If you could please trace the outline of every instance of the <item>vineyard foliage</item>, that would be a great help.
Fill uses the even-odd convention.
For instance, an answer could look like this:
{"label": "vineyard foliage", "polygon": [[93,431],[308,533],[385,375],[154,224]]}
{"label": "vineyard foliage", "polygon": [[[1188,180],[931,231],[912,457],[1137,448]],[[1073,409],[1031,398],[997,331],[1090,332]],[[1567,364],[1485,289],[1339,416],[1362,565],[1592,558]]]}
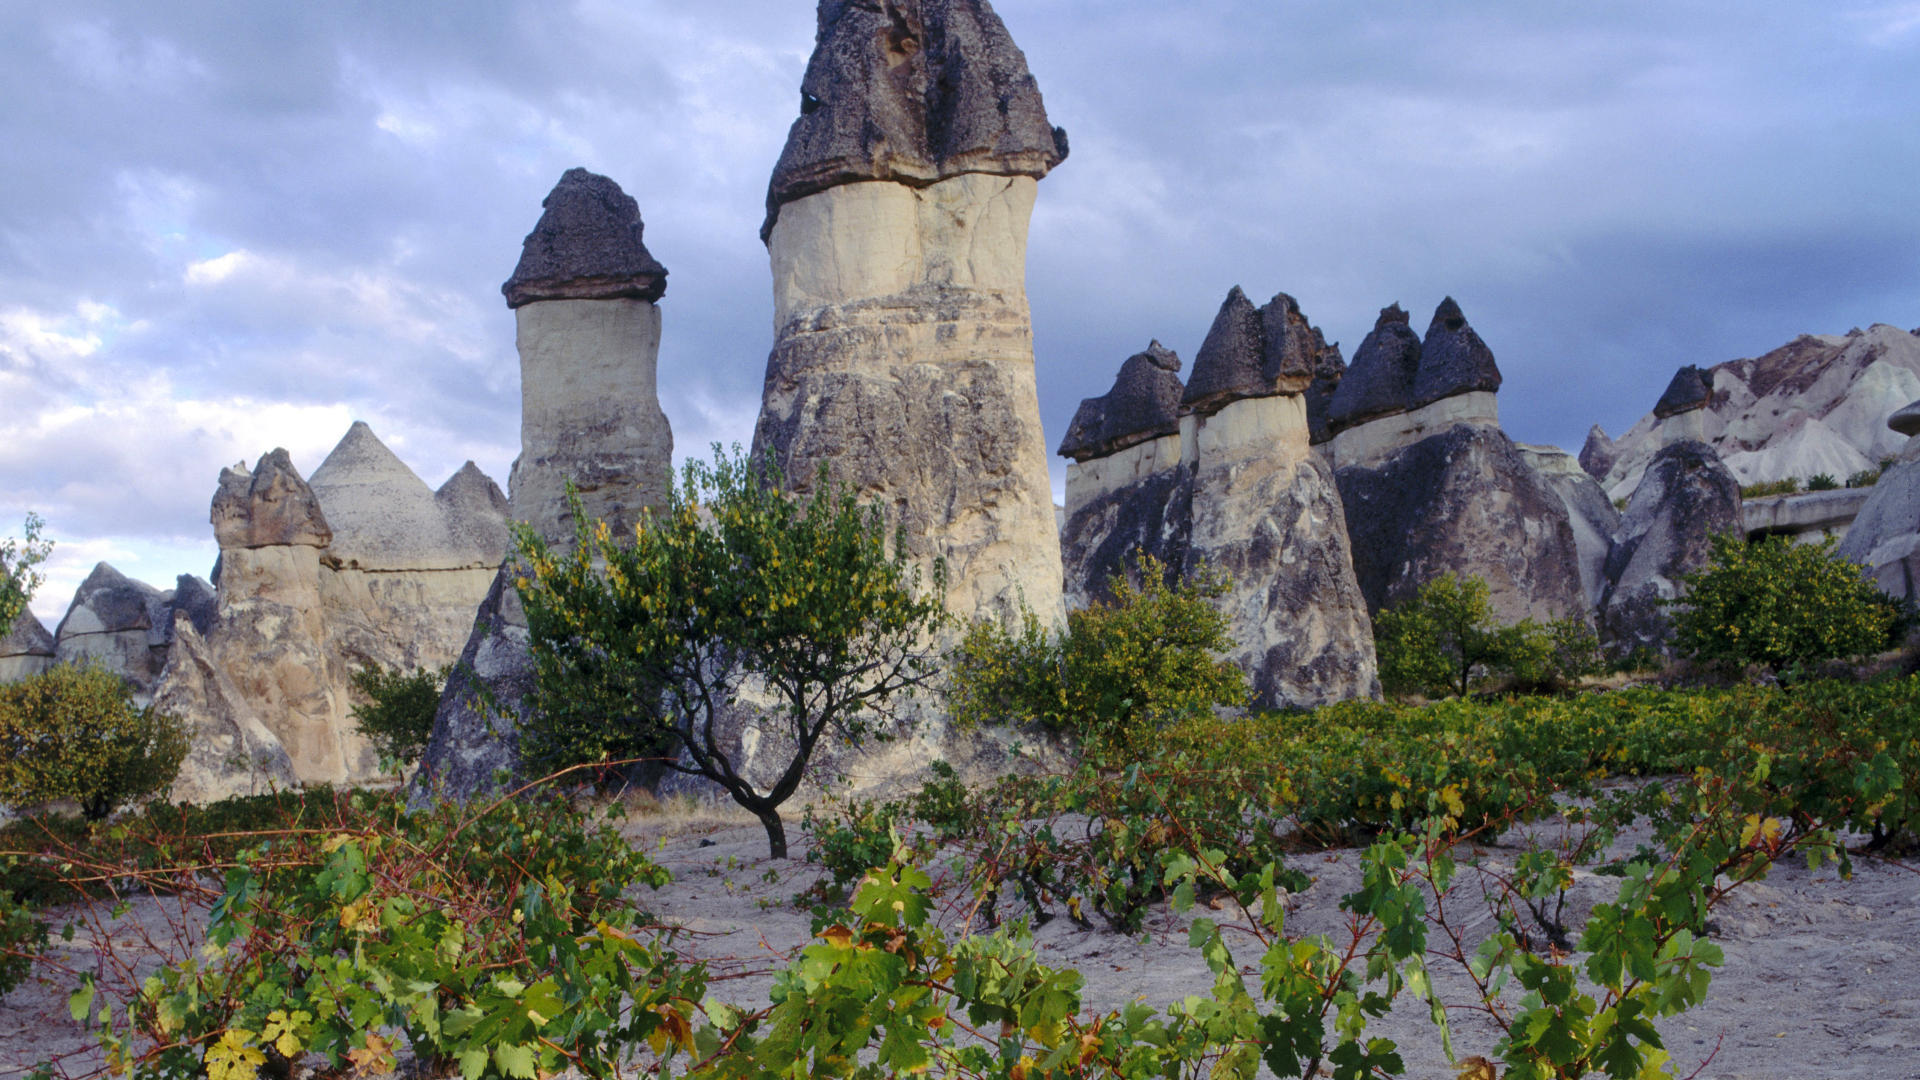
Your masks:
{"label": "vineyard foliage", "polygon": [[[1786,857],[1850,864],[1841,829],[1878,844],[1911,839],[1920,814],[1920,679],[1668,693],[1643,691],[1414,706],[1360,703],[1236,722],[1195,715],[1164,730],[1151,751],[1123,764],[1094,754],[1063,773],[1010,776],[976,790],[947,768],[907,798],[817,806],[813,851],[842,893],[817,897],[815,940],[782,965],[762,1006],[725,1005],[706,995],[714,981],[643,914],[644,888],[665,874],[614,834],[556,805],[506,800],[488,807],[413,812],[363,795],[302,813],[300,828],[252,832],[241,854],[119,871],[120,888],[200,895],[212,915],[206,948],[190,949],[118,1003],[87,982],[73,999],[116,1061],[143,1076],[237,1079],[285,1075],[293,1061],[337,1071],[390,1069],[407,1057],[464,1078],[544,1076],[570,1066],[591,1077],[626,1068],[711,1077],[939,1075],[968,1077],[1213,1076],[1405,1076],[1404,1050],[1369,1025],[1400,1002],[1425,1013],[1449,1059],[1497,1061],[1500,1077],[1671,1076],[1660,1024],[1701,1001],[1723,956],[1710,938],[1714,905]],[[1212,980],[1169,1008],[1085,1009],[1082,975],[1038,960],[1027,928],[1054,918],[1132,934],[1159,904],[1185,913]],[[1360,848],[1361,881],[1340,900],[1349,926],[1329,935],[1290,931],[1283,892],[1308,887],[1288,859],[1327,845]],[[117,868],[62,848],[40,859],[42,871],[99,881]],[[1612,893],[1576,923],[1558,915],[1577,870]],[[1448,1015],[1463,1009],[1493,1018],[1497,1035],[1458,1045]],[[1615,841],[1630,824],[1648,838],[1629,853]],[[1509,846],[1490,859],[1479,852],[1497,835]]]}

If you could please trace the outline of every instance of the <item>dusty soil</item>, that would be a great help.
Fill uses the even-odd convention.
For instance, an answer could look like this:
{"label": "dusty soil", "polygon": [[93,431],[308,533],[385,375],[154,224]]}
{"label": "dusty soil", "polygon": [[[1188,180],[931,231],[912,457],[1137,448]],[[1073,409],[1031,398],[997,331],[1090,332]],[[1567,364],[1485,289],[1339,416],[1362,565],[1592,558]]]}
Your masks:
{"label": "dusty soil", "polygon": [[[1716,911],[1714,938],[1727,954],[1703,1005],[1660,1024],[1679,1076],[1784,1080],[1813,1077],[1920,1078],[1920,861],[1856,860],[1854,877],[1843,881],[1831,867],[1809,872],[1802,863],[1778,867],[1765,882],[1744,885]],[[663,919],[690,930],[683,948],[714,966],[713,996],[744,1007],[764,1006],[772,972],[809,939],[809,916],[791,901],[820,875],[805,859],[769,860],[763,831],[748,819],[719,815],[639,819],[628,826],[629,835],[675,873],[675,882],[646,900]],[[98,971],[104,985],[125,984],[141,974],[101,969],[92,944],[100,934],[151,952],[183,948],[174,927],[183,921],[164,902],[148,900],[110,924],[82,928],[73,943],[56,942],[52,959],[65,970],[44,970],[0,1004],[0,1078],[21,1077],[34,1062],[63,1054],[69,1074],[83,1075],[95,1061],[67,1009],[67,997],[78,971]],[[1158,1007],[1207,990],[1211,978],[1197,953],[1186,945],[1185,921],[1161,907],[1139,937],[1079,929],[1062,917],[1036,931],[1036,944],[1048,963],[1079,969],[1086,978],[1085,1007],[1103,1011],[1136,999]],[[1358,852],[1338,850],[1300,857],[1293,864],[1314,879],[1311,887],[1289,898],[1288,932],[1341,934],[1345,924],[1337,899],[1359,883]],[[1423,1007],[1411,1002],[1374,1025],[1399,1043],[1411,1077],[1453,1077]],[[1450,1010],[1457,1054],[1489,1054],[1498,1033],[1485,1017],[1469,1009],[1466,980],[1443,973],[1436,983]],[[946,871],[935,870],[945,924],[956,928],[969,900]],[[1490,925],[1469,885],[1450,901],[1469,937]],[[1613,882],[1582,875],[1572,894],[1573,916],[1612,894]],[[1247,935],[1234,950],[1249,970],[1264,948]],[[1492,866],[1511,858],[1517,849],[1494,843],[1480,852]],[[1204,913],[1225,924],[1246,923],[1232,907]],[[793,851],[805,852],[806,837],[792,828]]]}

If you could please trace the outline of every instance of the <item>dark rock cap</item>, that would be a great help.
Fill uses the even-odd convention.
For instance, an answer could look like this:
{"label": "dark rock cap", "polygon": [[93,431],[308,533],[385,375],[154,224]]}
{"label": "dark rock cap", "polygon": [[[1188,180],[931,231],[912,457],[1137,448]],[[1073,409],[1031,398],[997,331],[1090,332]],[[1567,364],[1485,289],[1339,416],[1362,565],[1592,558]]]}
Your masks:
{"label": "dark rock cap", "polygon": [[1603,480],[1612,469],[1617,460],[1617,452],[1614,441],[1608,436],[1600,425],[1596,424],[1591,427],[1578,457],[1578,461],[1584,471],[1596,480]]}
{"label": "dark rock cap", "polygon": [[650,255],[642,240],[643,226],[637,202],[612,180],[582,168],[568,169],[543,202],[544,212],[532,232],[524,239],[522,256],[512,276],[501,287],[510,309],[542,300],[635,298],[654,302],[664,294],[668,270]]}
{"label": "dark rock cap", "polygon": [[1195,359],[1192,379],[1187,386],[1183,403],[1185,410],[1210,414],[1238,399],[1302,393],[1312,380],[1323,355],[1329,348],[1321,332],[1310,325],[1291,295],[1277,294],[1265,308],[1256,309],[1237,285],[1229,293]]}
{"label": "dark rock cap", "polygon": [[1709,403],[1712,391],[1710,375],[1695,365],[1687,365],[1677,371],[1654,408],[1655,418],[1662,419],[1703,408]]}
{"label": "dark rock cap", "polygon": [[1910,437],[1920,435],[1920,401],[1915,401],[1894,412],[1887,421],[1887,426],[1893,431]]}
{"label": "dark rock cap", "polygon": [[148,584],[131,579],[106,562],[99,562],[78,588],[66,614],[55,632],[57,638],[64,638],[69,632],[82,633],[116,632],[152,629],[155,624],[154,616],[162,596],[160,590]]}
{"label": "dark rock cap", "polygon": [[285,448],[278,448],[263,456],[251,473],[243,465],[223,469],[209,515],[220,547],[250,548],[284,545],[327,547],[332,541],[332,531],[309,484],[296,471]]}
{"label": "dark rock cap", "polygon": [[1057,453],[1077,461],[1104,456],[1151,439],[1177,432],[1183,387],[1178,374],[1182,363],[1178,355],[1154,340],[1144,352],[1135,354],[1123,363],[1114,385],[1106,396],[1083,400]]}
{"label": "dark rock cap", "polygon": [[1066,132],[1051,126],[1026,59],[987,0],[819,0],[816,47],[802,83],[801,110],[770,181],[762,240],[768,238],[783,204],[841,184],[881,179],[922,186],[963,173],[1043,177],[1067,156]]}
{"label": "dark rock cap", "polygon": [[1347,369],[1338,343],[1333,343],[1324,349],[1316,361],[1314,376],[1304,393],[1311,443],[1325,442],[1332,434],[1329,424],[1331,402],[1345,376]]}
{"label": "dark rock cap", "polygon": [[[170,603],[171,615],[185,614],[194,630],[203,637],[210,633],[218,618],[218,603],[216,591],[210,583],[194,575],[182,574],[177,577]],[[172,636],[172,625],[170,620],[167,627],[168,637]]]}
{"label": "dark rock cap", "polygon": [[1450,396],[1476,391],[1497,392],[1503,380],[1491,350],[1468,323],[1458,304],[1447,296],[1436,310],[1423,342],[1419,369],[1413,385],[1412,408],[1419,408]]}
{"label": "dark rock cap", "polygon": [[1374,328],[1355,351],[1352,362],[1329,406],[1329,426],[1334,432],[1377,417],[1408,411],[1411,405],[1422,354],[1421,338],[1410,328],[1408,314],[1396,303],[1381,310]]}

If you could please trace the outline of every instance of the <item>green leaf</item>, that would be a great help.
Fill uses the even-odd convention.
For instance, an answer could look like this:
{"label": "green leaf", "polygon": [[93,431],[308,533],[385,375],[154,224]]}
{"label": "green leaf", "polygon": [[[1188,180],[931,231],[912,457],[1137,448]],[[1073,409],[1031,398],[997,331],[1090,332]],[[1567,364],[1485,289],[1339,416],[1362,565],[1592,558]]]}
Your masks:
{"label": "green leaf", "polygon": [[519,1045],[507,1046],[503,1045],[495,1048],[493,1052],[494,1061],[504,1075],[522,1080],[537,1080],[537,1058],[534,1045]]}

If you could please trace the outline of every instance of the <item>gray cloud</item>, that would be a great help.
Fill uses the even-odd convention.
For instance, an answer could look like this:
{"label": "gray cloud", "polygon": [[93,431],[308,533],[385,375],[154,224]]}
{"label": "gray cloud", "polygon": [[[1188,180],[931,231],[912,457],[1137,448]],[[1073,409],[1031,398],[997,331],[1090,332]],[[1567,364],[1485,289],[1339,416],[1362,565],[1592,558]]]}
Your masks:
{"label": "gray cloud", "polygon": [[[37,508],[72,554],[201,552],[215,468],[285,442],[309,471],[351,418],[366,418],[432,483],[470,457],[501,479],[519,443],[512,322],[497,293],[547,190],[563,169],[581,164],[616,177],[643,205],[649,245],[671,268],[660,386],[682,453],[749,436],[771,331],[765,255],[755,236],[766,179],[793,115],[813,25],[809,5],[780,0],[689,6],[653,2],[256,5],[100,2],[0,8],[0,184],[0,527]],[[1710,5],[1693,3],[1443,5],[1007,0],[1000,5],[1075,153],[1043,186],[1029,259],[1044,423],[1057,436],[1080,397],[1104,392],[1120,360],[1156,336],[1190,358],[1226,289],[1290,293],[1349,352],[1388,301],[1424,314],[1447,293],[1458,297],[1507,370],[1502,416],[1518,438],[1576,444],[1593,421],[1618,432],[1648,408],[1674,367],[1759,353],[1803,331],[1834,332],[1879,320],[1920,325],[1920,128],[1920,5],[1900,3]],[[65,603],[50,583],[41,610]]]}

